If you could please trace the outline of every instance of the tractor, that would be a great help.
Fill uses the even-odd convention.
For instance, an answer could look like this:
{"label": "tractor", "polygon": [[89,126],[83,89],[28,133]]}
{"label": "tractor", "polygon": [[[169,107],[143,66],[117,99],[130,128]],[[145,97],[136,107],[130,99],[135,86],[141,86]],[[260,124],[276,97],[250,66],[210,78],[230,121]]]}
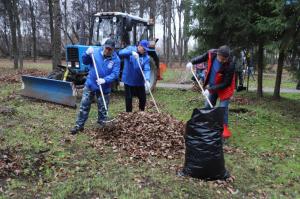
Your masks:
{"label": "tractor", "polygon": [[[22,95],[66,105],[76,107],[76,98],[75,94],[76,89],[83,87],[89,70],[89,66],[82,63],[82,56],[89,46],[97,47],[103,45],[108,38],[114,39],[116,43],[116,48],[117,52],[121,49],[129,45],[136,45],[138,41],[145,39],[149,40],[150,44],[148,53],[150,57],[151,76],[150,83],[152,91],[155,87],[158,78],[159,62],[159,58],[155,50],[155,45],[158,40],[153,40],[153,29],[154,25],[153,21],[134,16],[129,14],[118,12],[100,12],[93,15],[93,21],[90,33],[87,37],[85,33],[80,39],[79,44],[66,46],[66,66],[60,65],[45,78],[29,76],[24,75],[22,78],[24,88],[21,93]],[[121,78],[113,84],[113,90],[116,90],[119,84]],[[123,66],[123,62],[121,59],[121,68],[120,77],[121,77]]]}

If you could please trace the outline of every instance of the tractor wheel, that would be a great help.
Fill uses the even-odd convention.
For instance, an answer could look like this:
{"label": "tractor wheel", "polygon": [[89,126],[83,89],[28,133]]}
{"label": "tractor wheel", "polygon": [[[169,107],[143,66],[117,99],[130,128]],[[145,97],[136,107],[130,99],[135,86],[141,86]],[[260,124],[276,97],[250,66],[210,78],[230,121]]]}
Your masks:
{"label": "tractor wheel", "polygon": [[[151,56],[150,58],[150,67],[151,71],[150,76],[150,81],[151,91],[153,91],[156,87],[157,78],[157,74],[158,72],[157,67],[153,58]],[[146,92],[149,93],[149,91]]]}

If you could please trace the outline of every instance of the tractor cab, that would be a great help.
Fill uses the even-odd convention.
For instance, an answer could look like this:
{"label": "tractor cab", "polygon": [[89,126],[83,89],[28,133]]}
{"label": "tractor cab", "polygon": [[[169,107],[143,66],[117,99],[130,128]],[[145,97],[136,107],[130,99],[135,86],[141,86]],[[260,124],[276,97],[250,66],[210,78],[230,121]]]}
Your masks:
{"label": "tractor cab", "polygon": [[119,49],[123,48],[129,45],[136,45],[138,41],[143,40],[141,39],[153,40],[153,22],[150,20],[148,20],[128,14],[119,12],[102,12],[96,13],[93,17],[93,23],[92,27],[90,45],[102,45],[106,39],[110,38],[115,40],[116,44],[116,48]]}

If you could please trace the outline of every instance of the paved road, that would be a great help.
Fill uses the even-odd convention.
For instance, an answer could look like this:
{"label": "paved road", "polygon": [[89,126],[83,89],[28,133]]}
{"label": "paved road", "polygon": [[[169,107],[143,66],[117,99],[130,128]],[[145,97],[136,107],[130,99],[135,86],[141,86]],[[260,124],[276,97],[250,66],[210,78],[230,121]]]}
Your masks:
{"label": "paved road", "polygon": [[[184,84],[168,83],[159,83],[159,81],[156,85],[157,87],[162,88],[179,89],[190,89],[192,88],[192,84]],[[300,95],[300,90],[285,88],[281,88],[281,93],[299,93]],[[272,93],[274,92],[274,88],[265,88],[264,87],[263,92],[268,92]],[[249,88],[250,91],[256,91],[256,88]]]}

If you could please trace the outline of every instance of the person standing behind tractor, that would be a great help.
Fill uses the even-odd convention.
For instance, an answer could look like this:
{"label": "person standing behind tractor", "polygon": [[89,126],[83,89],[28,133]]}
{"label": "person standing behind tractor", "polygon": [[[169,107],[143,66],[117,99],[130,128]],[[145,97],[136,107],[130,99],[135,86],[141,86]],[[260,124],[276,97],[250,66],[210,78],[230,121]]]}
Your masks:
{"label": "person standing behind tractor", "polygon": [[[111,89],[111,83],[117,79],[118,79],[120,71],[120,60],[117,54],[114,50],[115,46],[115,42],[111,39],[108,39],[104,44],[104,48],[102,47],[97,48],[89,47],[86,52],[82,57],[83,63],[90,66],[88,75],[85,84],[80,105],[80,109],[78,114],[76,123],[75,127],[71,129],[71,134],[76,134],[80,131],[84,131],[84,125],[88,117],[90,110],[91,104],[93,100],[96,94],[97,99],[98,111],[98,122],[100,126],[104,125],[107,118],[107,110],[105,110],[105,106],[100,92],[100,85],[102,88],[107,108],[108,107]],[[94,55],[96,65],[99,76],[99,80],[97,77],[94,64],[93,65],[92,54]]]}
{"label": "person standing behind tractor", "polygon": [[[146,89],[150,89],[150,58],[147,52],[149,49],[148,47],[150,43],[146,40],[141,40],[137,46],[129,46],[126,48],[119,51],[119,56],[124,58],[124,67],[122,77],[122,81],[124,82],[125,92],[125,96],[126,112],[132,112],[132,100],[134,96],[138,97],[139,101],[139,110],[144,112],[146,103]],[[145,81],[142,74],[141,69],[145,76],[146,82]]]}
{"label": "person standing behind tractor", "polygon": [[[186,67],[189,68],[193,67],[193,65],[205,62],[207,61],[208,64],[207,71],[204,83],[204,89],[206,88],[202,95],[207,95],[213,106],[215,107],[218,97],[220,101],[219,106],[225,108],[224,116],[223,131],[223,138],[228,138],[232,135],[228,128],[228,108],[230,100],[234,93],[235,87],[235,74],[234,76],[235,70],[234,65],[230,56],[230,50],[228,46],[222,46],[217,49],[210,50],[202,55],[194,58],[188,63]],[[210,107],[207,101],[205,103],[205,107],[210,109]]]}

